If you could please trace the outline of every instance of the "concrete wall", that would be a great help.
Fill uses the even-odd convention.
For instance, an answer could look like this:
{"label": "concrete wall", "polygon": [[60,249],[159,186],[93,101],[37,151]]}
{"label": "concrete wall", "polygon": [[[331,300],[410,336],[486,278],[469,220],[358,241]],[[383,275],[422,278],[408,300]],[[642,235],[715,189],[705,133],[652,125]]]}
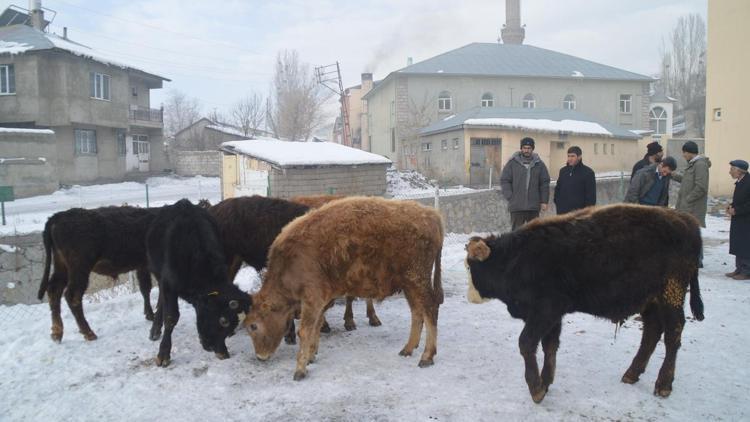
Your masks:
{"label": "concrete wall", "polygon": [[221,152],[217,151],[176,151],[175,170],[179,176],[194,176],[198,175],[209,176],[221,176]]}
{"label": "concrete wall", "polygon": [[19,198],[51,193],[59,188],[60,181],[57,170],[57,158],[55,134],[36,132],[32,133],[24,132],[0,132],[0,185],[14,186],[14,195]]}
{"label": "concrete wall", "polygon": [[272,197],[287,198],[302,195],[328,194],[378,196],[384,195],[386,191],[386,170],[389,165],[374,165],[344,166],[311,168],[292,168],[281,170],[274,169],[270,174],[270,193]]}
{"label": "concrete wall", "polygon": [[[706,152],[713,162],[710,172],[710,194],[716,196],[732,195],[735,186],[728,174],[730,161],[736,159],[750,160],[750,143],[747,138],[747,119],[750,114],[750,82],[747,77],[747,70],[750,66],[750,55],[741,52],[747,49],[747,42],[750,38],[750,28],[747,24],[750,19],[750,2],[743,0],[708,1],[708,40],[706,100],[706,128],[705,132]],[[721,118],[715,117],[715,111],[721,111]]]}

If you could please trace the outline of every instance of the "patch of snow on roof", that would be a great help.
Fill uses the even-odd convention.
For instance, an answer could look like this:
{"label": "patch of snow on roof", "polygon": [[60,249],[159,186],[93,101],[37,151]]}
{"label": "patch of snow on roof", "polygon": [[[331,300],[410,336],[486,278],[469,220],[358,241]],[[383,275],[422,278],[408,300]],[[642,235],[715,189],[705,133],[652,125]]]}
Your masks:
{"label": "patch of snow on roof", "polygon": [[0,41],[0,54],[6,53],[10,53],[11,55],[16,54],[22,53],[32,48],[33,46],[23,43],[14,42],[10,41]]}
{"label": "patch of snow on roof", "polygon": [[211,125],[207,125],[206,128],[218,131],[224,133],[229,134],[246,137],[247,136],[238,128],[226,125],[218,124],[213,124]]}
{"label": "patch of snow on roof", "polygon": [[276,140],[266,138],[250,140],[223,142],[222,148],[231,150],[282,166],[331,165],[387,164],[392,163],[388,158],[372,153],[330,142],[292,142]]}
{"label": "patch of snow on roof", "polygon": [[508,118],[476,118],[472,119],[467,119],[464,123],[465,125],[486,126],[496,126],[541,131],[557,132],[561,131],[566,132],[582,134],[613,136],[613,134],[597,123],[578,120],[564,120],[558,121],[546,119],[530,119]]}
{"label": "patch of snow on roof", "polygon": [[446,121],[455,117],[455,114],[451,114],[453,115],[450,115],[446,117],[443,119],[441,120]]}
{"label": "patch of snow on roof", "polygon": [[634,129],[629,131],[639,136],[643,136],[646,135],[651,134],[655,131],[652,130],[648,130]]}
{"label": "patch of snow on roof", "polygon": [[583,73],[580,72],[580,71],[574,70],[576,71],[573,71],[571,76],[574,77],[584,77]]}
{"label": "patch of snow on roof", "polygon": [[36,129],[14,128],[8,128],[0,127],[0,133],[26,133],[33,134],[31,133],[38,134],[55,134],[54,130],[48,129]]}

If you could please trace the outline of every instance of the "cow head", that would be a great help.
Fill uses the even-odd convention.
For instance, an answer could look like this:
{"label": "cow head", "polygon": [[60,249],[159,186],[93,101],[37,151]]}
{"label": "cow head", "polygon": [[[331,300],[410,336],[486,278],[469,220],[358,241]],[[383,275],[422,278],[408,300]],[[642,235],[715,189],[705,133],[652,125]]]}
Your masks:
{"label": "cow head", "polygon": [[[497,239],[493,236],[485,239],[478,237],[472,237],[469,241],[465,248],[467,252],[466,265],[468,273],[468,287],[467,298],[470,303],[484,303],[490,299],[489,290],[484,287],[491,278],[488,272],[490,268],[488,261],[493,253],[493,251],[490,245]],[[481,285],[478,291],[475,281]],[[483,296],[482,292],[486,293]]]}
{"label": "cow head", "polygon": [[288,328],[288,323],[294,315],[295,307],[290,303],[280,298],[275,298],[266,296],[260,293],[253,296],[253,300],[254,306],[245,319],[244,324],[251,338],[258,359],[264,361],[270,358],[274,353],[278,347]]}
{"label": "cow head", "polygon": [[239,323],[239,314],[245,314],[251,310],[251,297],[232,284],[228,284],[204,293],[194,304],[197,317],[197,327],[201,344],[206,351],[214,351],[220,359],[229,357],[225,342],[226,338],[233,335]]}

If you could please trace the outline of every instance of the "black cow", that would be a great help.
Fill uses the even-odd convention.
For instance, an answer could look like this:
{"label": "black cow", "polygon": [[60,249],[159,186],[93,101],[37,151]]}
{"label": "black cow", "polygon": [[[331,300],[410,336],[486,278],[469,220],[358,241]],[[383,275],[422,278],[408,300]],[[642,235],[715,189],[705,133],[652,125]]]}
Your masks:
{"label": "black cow", "polygon": [[[639,312],[643,321],[643,336],[639,350],[622,379],[626,383],[635,383],[643,372],[654,349],[663,333],[666,349],[666,356],[656,381],[654,393],[666,398],[671,393],[676,357],[685,320],[683,306],[688,286],[690,290],[690,307],[695,319],[703,320],[703,304],[700,296],[697,267],[701,249],[700,229],[696,219],[686,214],[662,208],[633,205],[614,205],[601,208],[589,208],[566,215],[536,220],[516,231],[498,237],[472,238],[467,246],[467,264],[470,273],[469,300],[478,303],[484,298],[497,298],[505,303],[511,316],[522,319],[526,324],[519,337],[519,347],[525,362],[525,378],[533,400],[541,402],[554,378],[556,357],[563,314],[582,312],[620,322]],[[537,344],[541,341],[544,353],[544,363],[540,378],[536,357]]]}
{"label": "black cow", "polygon": [[[154,317],[149,298],[151,279],[147,264],[145,241],[145,235],[156,214],[156,210],[125,206],[119,207],[112,206],[93,209],[76,208],[56,213],[47,220],[43,234],[43,242],[45,249],[45,267],[38,293],[39,301],[48,293],[52,321],[51,338],[60,343],[63,335],[63,325],[60,313],[61,298],[64,292],[66,300],[75,318],[80,331],[87,340],[94,340],[98,337],[89,326],[84,316],[82,298],[89,285],[89,276],[92,271],[114,278],[123,273],[136,270],[140,289],[144,300],[144,314],[149,321]],[[50,267],[54,259],[54,271],[50,278]]]}
{"label": "black cow", "polygon": [[170,206],[165,206],[160,209],[147,234],[146,241],[150,269],[159,282],[159,304],[151,332],[152,340],[158,339],[163,321],[164,333],[156,360],[157,366],[166,366],[170,364],[171,334],[179,318],[178,297],[192,304],[196,312],[198,334],[203,348],[208,351],[214,351],[218,358],[223,359],[230,357],[224,340],[233,334],[239,322],[238,314],[249,311],[251,298],[228,280],[226,262],[216,223],[206,210],[183,199]]}

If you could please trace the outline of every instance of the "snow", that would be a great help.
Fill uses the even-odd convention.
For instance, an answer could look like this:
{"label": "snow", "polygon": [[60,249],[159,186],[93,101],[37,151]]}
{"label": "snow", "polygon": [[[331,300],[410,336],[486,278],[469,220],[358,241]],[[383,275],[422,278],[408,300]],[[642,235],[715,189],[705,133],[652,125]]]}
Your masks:
{"label": "snow", "polygon": [[3,163],[10,162],[25,161],[26,159],[22,157],[1,157],[0,160],[0,164],[5,164]]}
{"label": "snow", "polygon": [[17,133],[40,134],[50,134],[54,135],[56,133],[52,130],[48,129],[36,129],[14,128],[8,128],[0,127],[0,133]]}
{"label": "snow", "polygon": [[576,77],[581,78],[579,77],[584,77],[583,73],[580,72],[580,71],[574,70],[571,75],[572,77]]}
{"label": "snow", "polygon": [[[47,219],[54,213],[75,207],[94,208],[104,206],[128,204],[128,205],[146,207],[146,187],[144,183],[130,182],[85,186],[76,185],[69,188],[59,190],[51,194],[19,199],[5,204],[8,225],[0,227],[0,235],[21,234],[42,231]],[[149,205],[155,207],[173,203],[184,197],[196,202],[204,198],[213,203],[220,202],[220,178],[195,176],[190,178],[170,177],[151,177],[146,182],[149,187]]]}
{"label": "snow", "polygon": [[0,40],[0,54],[8,53],[12,55],[22,53],[34,47],[28,44],[9,41],[4,41]]}
{"label": "snow", "polygon": [[206,128],[218,131],[223,133],[240,136],[247,137],[242,131],[237,128],[225,125],[214,124],[212,125],[207,125]]}
{"label": "snow", "polygon": [[612,133],[607,130],[600,124],[586,121],[565,119],[560,121],[545,119],[495,118],[474,118],[465,120],[464,125],[485,126],[497,126],[540,131],[555,132],[563,131],[564,132],[584,134],[612,136]]}
{"label": "snow", "polygon": [[[398,199],[408,199],[427,198],[435,196],[435,185],[429,181],[421,174],[415,171],[398,171],[394,167],[390,167],[387,172],[387,185],[386,196]],[[459,186],[441,187],[439,193],[440,197],[479,192],[480,190]]]}
{"label": "snow", "polygon": [[14,253],[19,249],[16,247],[11,245],[1,244],[0,245],[0,250],[1,250],[8,253]]}
{"label": "snow", "polygon": [[[653,386],[665,353],[661,342],[640,382],[630,386],[619,381],[639,347],[641,324],[630,318],[615,335],[614,324],[581,313],[565,316],[555,382],[541,405],[531,402],[523,377],[523,363],[517,341],[523,323],[510,317],[503,303],[494,301],[481,305],[468,304],[465,297],[467,279],[463,262],[468,235],[447,235],[443,251],[443,280],[446,296],[439,318],[438,353],[433,367],[421,369],[416,366],[423,341],[416,356],[407,359],[397,355],[408,336],[410,312],[404,298],[398,295],[375,305],[383,326],[367,326],[363,300],[353,304],[357,331],[345,332],[342,321],[343,305],[337,304],[326,313],[333,332],[322,335],[317,362],[309,366],[308,378],[300,382],[292,381],[297,347],[283,344],[267,363],[255,359],[250,340],[243,330],[227,341],[232,358],[222,361],[202,349],[196,335],[194,310],[181,301],[181,317],[173,336],[172,364],[166,369],[153,365],[159,344],[147,340],[149,325],[143,318],[139,293],[120,294],[99,302],[86,300],[86,316],[100,340],[84,342],[66,305],[62,305],[66,333],[61,345],[50,341],[47,304],[0,307],[0,311],[21,315],[7,324],[7,313],[0,314],[0,389],[0,420],[74,420],[78,421],[125,420],[443,420],[471,421],[492,420],[634,420],[639,421],[746,420],[750,418],[748,351],[747,322],[750,318],[750,283],[731,280],[722,275],[734,268],[727,242],[728,221],[709,216],[706,243],[706,267],[701,272],[701,288],[706,308],[706,321],[688,320],[683,335],[672,396],[666,399],[653,396]],[[241,285],[257,287],[257,277],[245,268]]]}
{"label": "snow", "polygon": [[654,131],[653,130],[649,130],[634,129],[629,131],[641,137],[648,135],[654,133]]}
{"label": "snow", "polygon": [[265,138],[260,139],[224,142],[221,148],[228,149],[260,159],[282,167],[295,166],[338,165],[383,164],[390,164],[391,162],[388,158],[372,153],[330,142],[289,142]]}

